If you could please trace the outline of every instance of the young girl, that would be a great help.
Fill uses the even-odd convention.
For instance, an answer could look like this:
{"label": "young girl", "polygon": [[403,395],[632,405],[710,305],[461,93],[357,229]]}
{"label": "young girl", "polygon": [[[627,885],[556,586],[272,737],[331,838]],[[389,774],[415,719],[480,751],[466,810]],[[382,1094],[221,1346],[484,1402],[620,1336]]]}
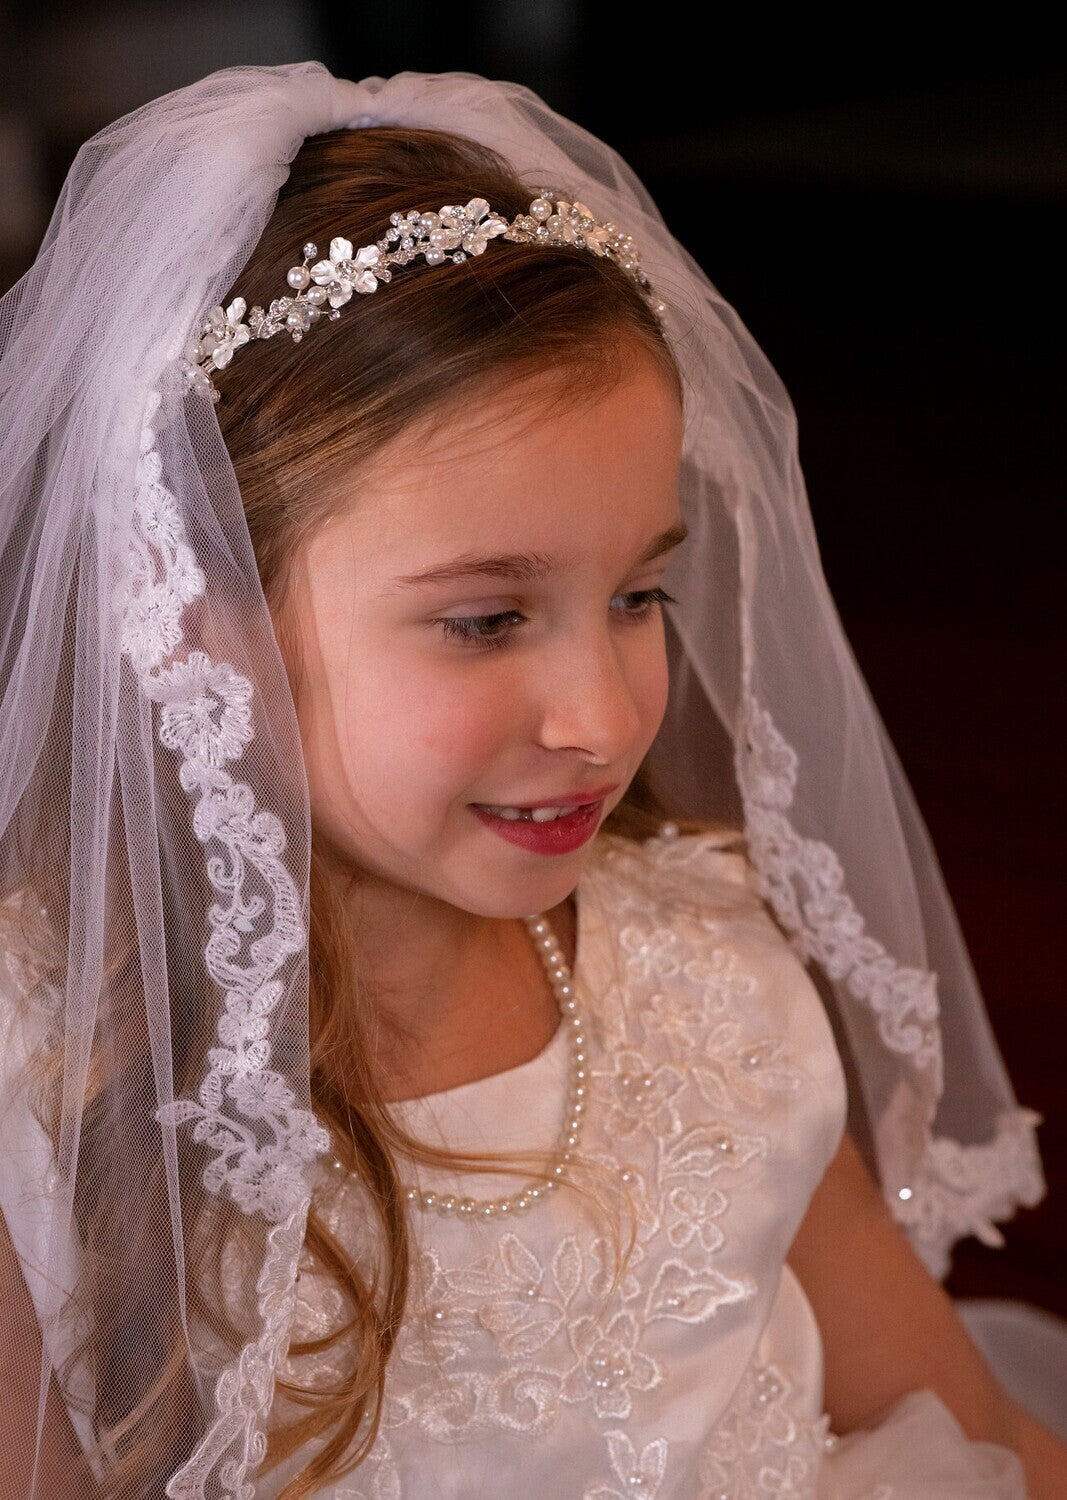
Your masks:
{"label": "young girl", "polygon": [[461,75],[344,83],[305,65],[223,72],[120,120],[79,155],[35,267],[3,302],[0,896],[4,939],[0,1276],[5,1308],[0,1459],[3,1495],[439,1497],[1044,1497],[1067,1484],[1065,1450],[998,1389],[936,1281],[951,1242],[1041,1195],[1030,1113],[1015,1108],[923,826],[850,655],[818,566],[786,398],[759,353],[613,154],[522,90]]}

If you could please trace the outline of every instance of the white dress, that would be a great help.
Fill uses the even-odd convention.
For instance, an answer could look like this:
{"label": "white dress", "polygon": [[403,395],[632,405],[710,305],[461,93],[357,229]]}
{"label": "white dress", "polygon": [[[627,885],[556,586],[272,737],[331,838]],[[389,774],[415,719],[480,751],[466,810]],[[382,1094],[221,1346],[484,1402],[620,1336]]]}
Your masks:
{"label": "white dress", "polygon": [[[414,1212],[418,1260],[408,1314],[389,1368],[381,1433],[368,1459],[353,1474],[316,1493],[331,1500],[436,1500],[440,1497],[559,1497],[563,1500],[951,1500],[1025,1500],[1022,1466],[1007,1449],[968,1442],[946,1408],[929,1391],[906,1397],[876,1429],[835,1439],[822,1412],[822,1353],[819,1327],[784,1255],[844,1129],[846,1087],[831,1031],[813,984],[752,890],[745,861],[714,837],[677,837],[668,833],[639,845],[601,834],[577,890],[576,988],[587,1016],[589,1101],[581,1149],[637,1216],[634,1246],[618,1279],[606,1210],[564,1188],[517,1218],[473,1222]],[[456,1149],[552,1150],[560,1129],[569,1079],[569,1044],[562,1028],[540,1056],[502,1074],[397,1107],[414,1133]],[[336,1175],[325,1186],[328,1221],[357,1254],[367,1255],[357,1187]],[[297,1336],[329,1330],[337,1308],[309,1267],[302,1271]],[[516,1179],[420,1171],[420,1183],[486,1197],[515,1191]],[[311,1448],[257,1483],[256,1496],[270,1497],[311,1455]],[[300,1381],[329,1374],[329,1355],[291,1358],[287,1373]]]}

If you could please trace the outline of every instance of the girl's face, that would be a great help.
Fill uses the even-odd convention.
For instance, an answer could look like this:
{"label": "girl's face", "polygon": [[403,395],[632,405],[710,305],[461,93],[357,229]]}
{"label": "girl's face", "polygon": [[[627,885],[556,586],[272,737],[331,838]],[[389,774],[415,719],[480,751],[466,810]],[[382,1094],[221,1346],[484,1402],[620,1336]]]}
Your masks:
{"label": "girl's face", "polygon": [[[646,592],[658,588],[681,530],[677,498],[682,419],[677,396],[648,353],[628,354],[620,383],[594,395],[540,375],[461,406],[443,420],[406,430],[353,485],[352,504],[315,534],[298,566],[292,602],[302,655],[297,697],[314,825],[336,853],[359,867],[386,896],[418,892],[480,916],[509,918],[552,908],[574,889],[602,818],[620,801],[661,724],[668,685],[662,614]],[[516,825],[478,810],[573,802],[575,796],[600,803],[576,832],[553,840],[551,852],[513,842]],[[536,842],[547,826],[520,824]]]}

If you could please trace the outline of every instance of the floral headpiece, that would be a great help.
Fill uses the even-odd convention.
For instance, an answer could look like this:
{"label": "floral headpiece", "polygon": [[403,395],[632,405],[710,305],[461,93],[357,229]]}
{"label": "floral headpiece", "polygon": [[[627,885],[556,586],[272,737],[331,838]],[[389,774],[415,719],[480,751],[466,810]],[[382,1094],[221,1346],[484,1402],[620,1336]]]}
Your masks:
{"label": "floral headpiece", "polygon": [[529,212],[509,221],[490,209],[486,199],[474,198],[464,206],[448,205],[435,212],[394,213],[383,238],[354,252],[350,239],[333,238],[328,259],[316,260],[319,248],[311,241],[303,246],[303,263],[288,270],[287,281],[294,294],[274,299],[267,310],[254,305],[245,322],[246,301],[237,296],[226,309],[214,307],[204,321],[191,356],[182,363],[190,382],[206,390],[214,402],[220,398],[212,377],[230,363],[236,351],[254,339],[268,339],[285,330],[297,343],[323,317],[334,320],[354,293],[369,294],[392,279],[392,267],[405,265],[421,255],[430,266],[464,262],[468,256],[482,254],[490,240],[499,236],[517,243],[577,247],[613,261],[635,281],[658,318],[666,312],[642,271],[634,240],[611,223],[600,223],[582,203],[565,201],[546,189],[530,205]]}

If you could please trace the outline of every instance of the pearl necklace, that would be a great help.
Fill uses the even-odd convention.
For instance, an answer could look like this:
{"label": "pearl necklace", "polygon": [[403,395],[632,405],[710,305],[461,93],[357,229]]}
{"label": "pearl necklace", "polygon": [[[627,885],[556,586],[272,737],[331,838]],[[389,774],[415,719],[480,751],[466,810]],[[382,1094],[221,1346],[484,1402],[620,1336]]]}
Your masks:
{"label": "pearl necklace", "polygon": [[505,1217],[524,1212],[550,1195],[567,1176],[574,1153],[578,1147],[585,1118],[587,1098],[587,1078],[584,1019],[575,992],[569,966],[547,920],[542,914],[524,919],[544,966],[559,1006],[571,1049],[569,1086],[562,1127],[544,1179],[531,1181],[511,1195],[489,1199],[479,1199],[407,1186],[403,1190],[406,1201],[420,1210],[458,1218],[469,1222]]}

